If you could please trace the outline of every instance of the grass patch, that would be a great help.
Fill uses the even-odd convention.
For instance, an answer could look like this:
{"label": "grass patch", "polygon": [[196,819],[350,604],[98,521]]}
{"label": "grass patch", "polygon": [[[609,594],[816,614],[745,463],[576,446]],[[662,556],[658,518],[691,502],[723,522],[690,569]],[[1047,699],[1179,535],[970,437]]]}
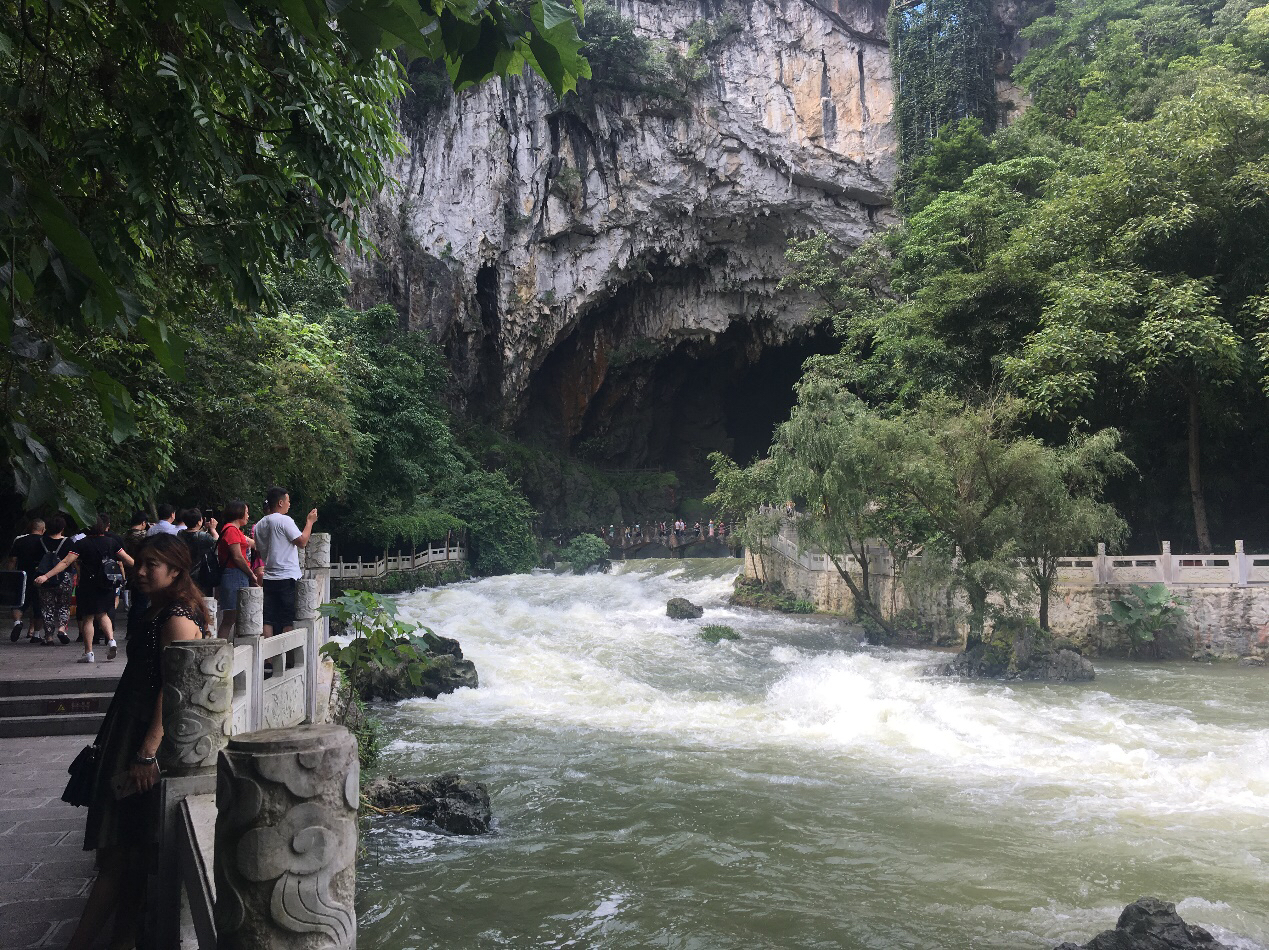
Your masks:
{"label": "grass patch", "polygon": [[699,634],[701,638],[711,643],[717,643],[723,640],[736,640],[740,639],[740,635],[730,626],[717,624],[711,624],[703,626]]}

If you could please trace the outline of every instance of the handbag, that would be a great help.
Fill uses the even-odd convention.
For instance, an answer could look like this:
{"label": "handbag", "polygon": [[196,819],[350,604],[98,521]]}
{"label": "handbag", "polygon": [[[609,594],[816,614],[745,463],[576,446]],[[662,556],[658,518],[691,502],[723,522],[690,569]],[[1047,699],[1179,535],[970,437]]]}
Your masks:
{"label": "handbag", "polygon": [[93,801],[99,768],[98,757],[98,749],[96,745],[90,745],[83,748],[68,768],[70,778],[61,796],[61,800],[77,807],[90,805]]}

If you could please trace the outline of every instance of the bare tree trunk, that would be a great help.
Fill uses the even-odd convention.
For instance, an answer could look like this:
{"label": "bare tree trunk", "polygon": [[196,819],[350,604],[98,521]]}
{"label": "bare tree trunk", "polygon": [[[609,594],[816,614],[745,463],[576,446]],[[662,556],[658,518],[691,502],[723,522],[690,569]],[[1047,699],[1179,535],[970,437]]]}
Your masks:
{"label": "bare tree trunk", "polygon": [[1191,498],[1199,553],[1211,553],[1212,547],[1201,477],[1200,437],[1201,423],[1199,389],[1197,379],[1188,391],[1189,412],[1188,433],[1188,463]]}
{"label": "bare tree trunk", "polygon": [[895,631],[893,626],[884,616],[882,611],[872,599],[868,584],[868,571],[865,563],[862,569],[862,584],[857,584],[847,569],[842,566],[835,557],[829,556],[832,562],[854,597],[856,608],[860,610],[876,623],[888,637],[893,636]]}

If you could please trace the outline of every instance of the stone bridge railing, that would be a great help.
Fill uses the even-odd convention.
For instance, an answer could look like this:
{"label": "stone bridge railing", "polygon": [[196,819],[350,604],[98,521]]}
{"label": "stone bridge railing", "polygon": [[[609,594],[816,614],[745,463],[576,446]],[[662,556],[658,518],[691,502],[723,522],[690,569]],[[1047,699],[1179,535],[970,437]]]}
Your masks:
{"label": "stone bridge railing", "polygon": [[[1098,554],[1085,557],[1062,558],[1058,560],[1057,585],[1075,587],[1162,583],[1172,586],[1228,586],[1245,587],[1269,583],[1269,555],[1248,555],[1240,539],[1231,554],[1172,554],[1170,542],[1163,542],[1161,555],[1108,555],[1104,544],[1098,544]],[[813,549],[799,551],[796,540],[783,531],[769,539],[771,549],[811,571],[837,571],[828,555]],[[870,569],[879,576],[889,575],[893,568],[893,560],[884,545],[872,544],[867,549]],[[843,559],[848,570],[859,565],[855,557],[849,556]]]}
{"label": "stone bridge railing", "polygon": [[174,644],[164,651],[164,741],[159,753],[161,822],[158,861],[150,882],[147,929],[158,947],[206,950],[327,947],[338,950],[356,945],[353,889],[358,785],[356,743],[344,728],[324,725],[332,685],[330,665],[319,663],[319,650],[329,637],[329,621],[317,612],[330,591],[330,535],[314,534],[304,552],[304,578],[299,581],[295,629],[263,638],[263,592],[258,587],[241,590],[234,642],[211,638]]}

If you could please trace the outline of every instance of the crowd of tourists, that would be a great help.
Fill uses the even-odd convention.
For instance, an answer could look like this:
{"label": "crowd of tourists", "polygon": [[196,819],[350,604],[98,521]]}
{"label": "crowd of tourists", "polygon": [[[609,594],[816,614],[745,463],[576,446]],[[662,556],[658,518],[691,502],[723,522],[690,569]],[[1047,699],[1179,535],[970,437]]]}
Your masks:
{"label": "crowd of tourists", "polygon": [[[265,515],[250,528],[250,508],[244,500],[229,501],[218,514],[195,507],[179,511],[170,504],[158,504],[154,517],[137,510],[121,534],[114,533],[110,517],[102,514],[82,532],[72,533],[70,516],[62,513],[30,520],[27,532],[12,541],[7,568],[26,573],[25,602],[12,610],[11,642],[17,642],[25,634],[29,643],[39,645],[65,645],[77,640],[82,646],[79,662],[96,663],[98,646],[105,646],[107,661],[118,656],[113,619],[122,606],[127,608],[127,631],[143,628],[151,605],[136,570],[142,549],[155,538],[166,536],[179,540],[189,561],[189,581],[203,597],[215,597],[221,614],[210,628],[223,638],[232,639],[240,589],[253,586],[263,587],[265,635],[290,629],[295,621],[296,585],[301,576],[299,549],[307,545],[318,511],[310,511],[302,530],[289,515],[290,497],[284,488],[272,488],[265,497]],[[78,625],[74,637],[70,630],[72,610]]]}
{"label": "crowd of tourists", "polygon": [[653,542],[659,542],[671,547],[694,541],[726,539],[733,527],[720,520],[695,521],[690,524],[681,518],[671,522],[659,521],[621,525],[609,524],[606,529],[601,526],[598,534],[612,545],[624,547]]}

